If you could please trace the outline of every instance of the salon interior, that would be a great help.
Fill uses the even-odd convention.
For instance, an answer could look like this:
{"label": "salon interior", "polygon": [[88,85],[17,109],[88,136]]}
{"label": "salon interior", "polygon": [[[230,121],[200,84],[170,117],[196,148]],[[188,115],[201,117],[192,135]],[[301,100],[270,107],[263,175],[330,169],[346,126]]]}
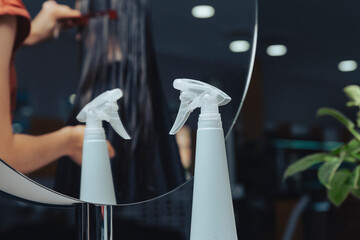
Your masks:
{"label": "salon interior", "polygon": [[[17,51],[16,62],[18,88],[12,125],[14,133],[36,135],[46,134],[68,125],[82,124],[75,118],[82,108],[101,93],[116,87],[122,89],[122,97],[114,99],[118,104],[121,123],[132,139],[124,140],[104,121],[106,137],[115,149],[116,158],[100,159],[111,164],[105,175],[111,184],[103,184],[100,166],[85,179],[84,168],[63,157],[31,173],[22,173],[11,167],[2,159],[0,169],[0,239],[107,240],[169,239],[178,240],[236,239],[267,240],[328,240],[353,239],[360,234],[359,168],[360,136],[356,127],[359,123],[360,91],[356,86],[359,80],[360,2],[355,0],[336,1],[200,0],[190,1],[136,0],[137,8],[123,10],[131,0],[57,0],[79,10],[89,18],[87,24],[60,32],[58,37],[32,47],[22,47]],[[199,133],[201,116],[206,116],[206,96],[216,101],[221,117],[223,137]],[[123,49],[134,49],[135,44],[129,29],[139,23],[137,31],[143,34],[139,41],[146,46],[137,61]],[[32,18],[40,10],[44,0],[23,0]],[[113,202],[91,197],[97,187],[113,192]],[[107,10],[116,11],[118,20],[103,16]],[[133,81],[139,71],[146,71],[146,76]],[[89,198],[84,197],[85,184]],[[125,72],[125,80],[119,80]]]}

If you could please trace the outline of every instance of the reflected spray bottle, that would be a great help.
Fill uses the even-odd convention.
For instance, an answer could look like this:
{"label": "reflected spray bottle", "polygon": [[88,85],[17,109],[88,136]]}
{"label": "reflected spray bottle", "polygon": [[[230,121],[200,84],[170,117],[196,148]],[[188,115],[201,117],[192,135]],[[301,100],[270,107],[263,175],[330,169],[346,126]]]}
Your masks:
{"label": "reflected spray bottle", "polygon": [[125,139],[131,139],[124,128],[118,114],[118,109],[117,100],[123,96],[121,89],[114,89],[103,93],[94,99],[81,110],[77,117],[78,121],[86,123],[84,137],[82,161],[81,178],[80,199],[88,202],[95,203],[112,205],[116,203],[115,193],[111,168],[105,132],[102,126],[102,121],[104,120],[108,122],[119,135]]}
{"label": "reflected spray bottle", "polygon": [[199,81],[188,79],[176,79],[173,84],[174,88],[181,91],[180,98],[181,102],[179,111],[175,122],[169,134],[175,134],[184,124],[193,110],[197,108],[201,108],[201,112],[199,116],[196,144],[195,165],[193,197],[190,240],[218,239],[237,240],[237,236],[232,199],[225,146],[221,117],[219,113],[218,107],[227,104],[231,99],[229,96],[220,90],[208,84]]}

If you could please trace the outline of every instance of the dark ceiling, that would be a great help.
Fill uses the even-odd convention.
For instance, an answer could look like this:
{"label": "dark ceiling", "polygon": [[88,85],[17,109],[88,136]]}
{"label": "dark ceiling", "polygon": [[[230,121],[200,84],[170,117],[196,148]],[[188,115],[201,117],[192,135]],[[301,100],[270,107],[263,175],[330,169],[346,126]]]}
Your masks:
{"label": "dark ceiling", "polygon": [[[260,72],[262,112],[265,124],[272,125],[283,122],[291,122],[307,125],[322,123],[314,117],[318,107],[329,106],[345,110],[346,98],[342,92],[342,88],[349,84],[358,83],[359,69],[353,72],[340,72],[337,68],[339,61],[348,59],[359,60],[360,24],[360,1],[353,0],[289,1],[282,0],[274,1],[259,0],[259,35],[255,71]],[[246,10],[246,6],[254,2],[250,0],[240,0],[217,1],[213,0],[203,1],[166,1],[154,0],[150,2],[159,10],[153,17],[160,25],[154,28],[154,32],[163,33],[164,39],[183,39],[171,44],[163,44],[158,37],[158,49],[166,64],[175,63],[182,57],[180,63],[191,65],[191,72],[198,70],[198,77],[208,77],[200,71],[214,72],[217,66],[214,61],[227,56],[227,67],[237,67],[244,72],[244,65],[236,64],[243,61],[241,55],[233,54],[227,50],[229,42],[241,36],[251,36],[249,17],[255,13]],[[58,96],[65,102],[69,94],[73,93],[76,86],[77,56],[72,56],[76,49],[72,33],[63,33],[59,41],[44,44],[34,50],[24,49],[18,54],[18,65],[22,65],[19,74],[19,88],[31,88],[35,85],[39,88],[33,96],[34,112],[43,115],[43,109],[47,110],[50,116],[64,116],[69,106],[63,105],[49,106],[45,100],[47,95]],[[190,14],[191,7],[199,4],[208,4],[216,6],[218,18],[206,21],[194,19]],[[283,57],[270,57],[265,54],[266,47],[271,44],[285,44],[289,52]],[[196,68],[189,60],[193,54],[212,61],[206,68],[206,60],[200,68]],[[42,1],[28,1],[24,1],[33,16],[41,6]],[[189,27],[171,27],[171,23],[175,17]],[[34,56],[35,51],[39,60],[30,64],[28,59]],[[203,43],[213,42],[214,48],[204,47]],[[54,81],[53,85],[42,84],[46,79]],[[190,50],[193,43],[201,47],[194,50]],[[183,48],[178,47],[180,43],[190,51],[184,52]],[[201,35],[195,29],[202,29]],[[71,0],[61,2],[71,4]],[[194,36],[203,36],[202,40]]]}
{"label": "dark ceiling", "polygon": [[[174,109],[178,107],[178,92],[172,90],[172,81],[177,77],[189,77],[201,80],[211,81],[219,87],[224,87],[230,90],[223,89],[234,99],[229,106],[234,109],[239,105],[250,59],[250,51],[243,53],[234,53],[229,50],[229,45],[231,41],[240,39],[252,41],[255,19],[254,0],[228,0],[225,5],[220,0],[196,1],[176,1],[150,0],[155,50],[158,56],[159,68],[166,92],[172,94],[176,102]],[[23,48],[18,53],[17,60],[19,80],[19,87],[32,94],[31,99],[35,115],[47,115],[53,117],[66,117],[66,112],[69,108],[66,104],[68,96],[75,91],[77,79],[76,75],[78,66],[77,55],[77,46],[74,40],[74,31],[66,32],[60,34],[60,40],[47,42],[31,48]],[[192,7],[202,4],[209,4],[215,7],[216,13],[214,18],[206,19],[196,19],[191,14]],[[41,7],[43,0],[35,0],[29,1],[25,0],[24,2],[32,16],[35,16]],[[57,98],[62,101],[51,104],[43,99]],[[60,0],[57,2],[73,6],[73,0]],[[55,83],[50,85],[43,84],[46,80]],[[235,86],[231,87],[229,83],[238,85],[239,91]]]}
{"label": "dark ceiling", "polygon": [[[264,111],[264,116],[267,122],[273,123],[290,121],[302,124],[311,124],[316,123],[315,116],[316,109],[325,106],[335,107],[344,110],[346,98],[342,92],[342,88],[349,84],[359,83],[359,69],[353,72],[340,72],[337,68],[338,63],[343,60],[360,60],[360,1],[352,0],[337,1],[333,0],[323,1],[287,1],[283,0],[273,1],[259,0],[259,36],[257,54],[257,62],[262,74]],[[284,57],[270,57],[265,54],[266,47],[271,44],[283,44],[287,46],[288,52]]]}
{"label": "dark ceiling", "polygon": [[260,1],[259,6],[259,45],[258,52],[260,57],[264,56],[265,48],[267,44],[282,43],[288,46],[288,54],[282,58],[283,71],[291,72],[296,71],[298,76],[310,79],[326,79],[324,83],[340,78],[347,79],[351,79],[356,76],[356,72],[349,74],[340,74],[337,68],[338,61],[349,59],[359,59],[357,52],[359,52],[360,28],[360,1],[352,0],[339,1],[331,0],[329,1]]}
{"label": "dark ceiling", "polygon": [[[158,52],[181,57],[190,57],[201,60],[219,62],[237,67],[243,62],[247,64],[249,60],[249,54],[235,54],[229,50],[229,45],[232,41],[241,39],[252,42],[255,20],[255,7],[254,0],[233,0],[221,1],[217,0],[197,1],[174,1],[152,0],[150,4],[154,35],[154,42]],[[215,16],[207,19],[200,19],[192,16],[191,11],[194,6],[203,4],[212,5],[215,9]]]}

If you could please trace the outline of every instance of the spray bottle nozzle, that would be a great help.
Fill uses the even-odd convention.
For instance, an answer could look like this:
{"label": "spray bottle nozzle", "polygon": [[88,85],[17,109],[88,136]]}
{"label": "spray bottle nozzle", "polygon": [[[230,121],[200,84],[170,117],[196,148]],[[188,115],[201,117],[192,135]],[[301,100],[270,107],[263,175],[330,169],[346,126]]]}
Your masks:
{"label": "spray bottle nozzle", "polygon": [[218,113],[218,107],[226,104],[230,102],[231,98],[226,94],[222,91],[217,88],[210,85],[197,80],[187,79],[175,79],[173,83],[174,88],[181,91],[180,98],[181,102],[178,114],[174,124],[170,132],[173,136],[184,124],[193,110],[199,107],[201,108],[201,114],[209,114]]}
{"label": "spray bottle nozzle", "polygon": [[126,131],[119,117],[118,113],[118,109],[117,100],[121,98],[123,94],[121,90],[117,88],[117,89],[110,90],[103,93],[94,99],[83,108],[77,116],[77,120],[81,122],[85,122],[87,125],[87,127],[96,127],[94,128],[102,127],[100,123],[104,120],[110,123],[110,124],[119,135],[125,139],[130,139],[130,137]]}

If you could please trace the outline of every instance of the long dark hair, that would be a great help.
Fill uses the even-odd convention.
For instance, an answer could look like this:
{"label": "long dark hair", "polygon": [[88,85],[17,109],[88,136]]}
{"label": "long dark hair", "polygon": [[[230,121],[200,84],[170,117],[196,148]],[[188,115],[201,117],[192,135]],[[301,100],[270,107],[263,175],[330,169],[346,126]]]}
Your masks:
{"label": "long dark hair", "polygon": [[[121,139],[108,124],[104,124],[106,134],[116,151],[116,157],[111,160],[117,202],[124,203],[141,201],[161,195],[175,188],[185,181],[184,172],[180,161],[178,149],[174,137],[169,137],[168,132],[171,127],[165,99],[163,95],[154,53],[151,34],[150,18],[147,4],[147,0],[115,0],[109,1],[99,0],[91,1],[87,0],[81,2],[82,13],[97,12],[109,9],[116,9],[118,18],[112,21],[107,14],[90,19],[88,26],[81,30],[82,41],[81,54],[81,73],[75,102],[67,122],[68,126],[78,124],[75,117],[85,104],[104,91],[118,87],[123,90],[124,96],[119,102],[119,113],[126,129],[132,138],[130,141]],[[80,182],[80,168],[67,158],[62,158],[59,164],[56,185],[56,189],[61,192],[78,198]]]}

